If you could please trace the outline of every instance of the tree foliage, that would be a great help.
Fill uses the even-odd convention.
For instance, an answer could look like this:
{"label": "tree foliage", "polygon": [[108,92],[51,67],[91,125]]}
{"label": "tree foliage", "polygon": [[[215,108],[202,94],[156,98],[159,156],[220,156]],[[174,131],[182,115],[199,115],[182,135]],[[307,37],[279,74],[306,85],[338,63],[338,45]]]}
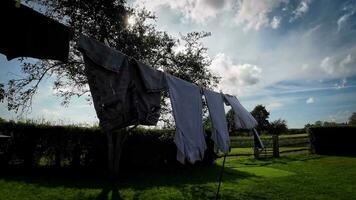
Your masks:
{"label": "tree foliage", "polygon": [[233,109],[230,109],[226,114],[226,118],[228,126],[228,130],[230,133],[236,130],[234,120],[234,113]]}
{"label": "tree foliage", "polygon": [[280,119],[276,120],[270,123],[269,128],[269,132],[274,135],[279,135],[288,131],[287,123],[286,120],[285,120]]}
{"label": "tree foliage", "polygon": [[[91,100],[89,90],[84,72],[84,65],[81,54],[77,49],[77,41],[81,33],[103,42],[127,55],[143,62],[157,69],[161,69],[178,77],[197,84],[206,88],[214,88],[220,79],[213,75],[207,67],[210,65],[211,61],[207,54],[207,48],[203,46],[201,40],[206,37],[210,36],[210,33],[202,32],[194,32],[183,35],[179,38],[175,38],[171,36],[166,32],[157,30],[155,23],[156,16],[144,9],[136,9],[126,6],[126,2],[122,0],[103,0],[99,1],[91,0],[38,0],[34,1],[28,1],[30,5],[39,5],[38,7],[45,8],[45,14],[50,17],[68,25],[74,32],[73,40],[70,44],[69,62],[65,63],[51,60],[39,60],[35,63],[24,62],[21,67],[24,77],[17,79],[10,80],[4,90],[0,92],[6,100],[8,105],[8,110],[21,111],[26,111],[31,108],[32,100],[38,89],[39,84],[46,78],[50,77],[54,79],[53,89],[58,96],[62,97],[62,104],[65,105],[69,104],[72,97],[79,97],[85,95],[90,103]],[[129,25],[128,20],[129,16],[135,18],[135,23]],[[177,47],[185,47],[180,51],[176,51]],[[167,111],[167,106],[164,107],[163,111]],[[165,100],[163,104],[167,104]]]}
{"label": "tree foliage", "polygon": [[356,112],[352,112],[354,113],[350,116],[348,123],[350,125],[356,125]]}
{"label": "tree foliage", "polygon": [[270,113],[266,110],[265,106],[261,105],[257,105],[251,112],[251,113],[258,123],[258,125],[256,129],[260,132],[268,130],[269,126],[269,122],[268,120]]}

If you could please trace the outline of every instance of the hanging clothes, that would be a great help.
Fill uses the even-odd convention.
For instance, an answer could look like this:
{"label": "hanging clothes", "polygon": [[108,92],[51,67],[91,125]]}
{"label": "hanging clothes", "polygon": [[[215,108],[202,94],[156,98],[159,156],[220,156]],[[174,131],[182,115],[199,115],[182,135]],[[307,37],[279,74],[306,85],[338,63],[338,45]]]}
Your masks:
{"label": "hanging clothes", "polygon": [[41,59],[49,59],[58,60],[64,62],[68,61],[69,43],[72,33],[68,27],[56,21],[21,4],[19,8],[15,7],[16,1],[12,0],[2,0],[0,3],[0,24],[1,28],[0,47],[0,53],[5,54],[9,60],[19,57],[31,57]]}
{"label": "hanging clothes", "polygon": [[202,99],[201,92],[199,87],[193,84],[168,74],[167,73],[166,77],[173,113],[176,125],[176,131],[174,141],[177,147],[177,160],[184,164],[186,158],[190,163],[194,163],[198,160],[202,160],[204,156],[204,153],[207,147],[206,145],[202,121]]}
{"label": "hanging clothes", "polygon": [[[157,73],[141,63],[130,58],[116,50],[109,47],[95,40],[85,36],[81,36],[79,40],[79,48],[83,55],[85,64],[85,70],[93,100],[95,109],[100,122],[100,126],[106,131],[110,131],[114,129],[123,128],[132,125],[156,125],[159,119],[161,106],[160,105],[161,93],[159,89],[164,87],[164,85],[160,86],[154,82],[146,81],[150,79],[164,79],[164,73]],[[149,87],[157,90],[151,91],[146,90],[145,84]],[[139,73],[144,70],[145,74]]]}
{"label": "hanging clothes", "polygon": [[138,61],[136,61],[137,63],[138,69],[142,79],[143,83],[145,87],[146,91],[150,92],[154,92],[161,91],[167,89],[167,85],[165,77],[164,72],[156,70],[151,67],[150,67],[145,64]]}
{"label": "hanging clothes", "polygon": [[254,143],[256,148],[264,149],[265,148],[263,143],[256,129],[255,128],[251,131],[253,131],[254,139]]}
{"label": "hanging clothes", "polygon": [[243,107],[235,96],[224,94],[225,101],[229,106],[230,104],[234,112],[234,120],[235,128],[238,129],[253,129],[254,139],[256,147],[263,148],[264,148],[264,146],[260,137],[256,130],[254,129],[258,124],[257,122],[251,114]]}
{"label": "hanging clothes", "polygon": [[210,90],[204,89],[203,91],[207,104],[209,111],[210,118],[212,123],[212,133],[211,137],[215,144],[215,148],[214,148],[216,152],[219,150],[225,154],[229,153],[230,140],[228,131],[227,124],[224,107],[223,97],[221,93],[218,93]]}
{"label": "hanging clothes", "polygon": [[251,129],[257,126],[257,122],[251,114],[243,107],[235,96],[224,94],[224,97],[226,101],[227,105],[231,105],[232,108],[234,112],[234,120],[235,128],[238,129]]}

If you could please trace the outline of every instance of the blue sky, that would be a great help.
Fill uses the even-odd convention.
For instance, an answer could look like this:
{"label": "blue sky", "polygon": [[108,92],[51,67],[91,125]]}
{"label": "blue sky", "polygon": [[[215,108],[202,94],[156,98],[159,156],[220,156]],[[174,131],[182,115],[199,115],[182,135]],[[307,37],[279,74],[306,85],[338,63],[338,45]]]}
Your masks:
{"label": "blue sky", "polygon": [[[193,31],[208,31],[212,33],[211,37],[204,39],[204,44],[209,48],[208,53],[212,60],[211,70],[222,78],[219,88],[224,92],[236,95],[247,109],[251,110],[257,104],[264,104],[271,113],[270,119],[274,120],[279,118],[286,119],[289,127],[302,127],[307,123],[312,123],[318,120],[327,121],[345,122],[352,113],[356,111],[356,1],[314,0],[219,0],[182,0],[178,1],[164,0],[133,0],[129,2],[132,6],[145,7],[157,15],[157,22],[158,29],[166,31],[175,36]],[[95,111],[92,105],[87,105],[84,99],[74,99],[68,108],[60,106],[60,99],[55,96],[56,91],[51,88],[51,79],[42,84],[33,106],[33,111],[26,117],[35,118],[47,118],[53,120],[64,119],[65,122],[82,123],[96,123]],[[0,55],[0,77],[2,83],[17,74],[21,76],[19,62],[15,61],[8,62],[4,56]],[[5,105],[1,103],[0,107],[1,117],[8,118],[15,118],[14,113],[8,112]]]}

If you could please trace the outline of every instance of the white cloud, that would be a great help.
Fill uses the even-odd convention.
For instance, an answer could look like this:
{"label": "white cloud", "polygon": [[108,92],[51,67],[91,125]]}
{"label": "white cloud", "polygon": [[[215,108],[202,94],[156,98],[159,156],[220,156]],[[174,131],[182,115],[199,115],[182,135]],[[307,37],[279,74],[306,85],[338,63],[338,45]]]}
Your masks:
{"label": "white cloud", "polygon": [[278,26],[280,21],[276,18],[275,18],[271,20],[269,19],[268,14],[270,13],[282,3],[288,3],[288,0],[262,0],[264,1],[258,0],[241,0],[239,1],[238,2],[238,11],[235,17],[237,24],[241,24],[244,25],[244,30],[247,31],[251,29],[259,30],[260,28],[270,26],[273,28],[273,26]]}
{"label": "white cloud", "polygon": [[235,95],[239,94],[247,87],[255,85],[260,81],[262,69],[255,65],[249,64],[248,63],[240,64],[233,63],[232,59],[222,53],[218,53],[212,61],[212,63],[210,67],[212,71],[218,75],[222,78],[219,85],[219,89],[224,91]]}
{"label": "white cloud", "polygon": [[307,64],[303,64],[301,68],[303,71],[307,70],[309,67],[309,65]]}
{"label": "white cloud", "polygon": [[320,65],[321,69],[329,75],[333,76],[334,77],[350,76],[356,73],[356,69],[355,67],[356,61],[350,54],[345,55],[336,55],[332,57],[327,56],[322,60]]}
{"label": "white cloud", "polygon": [[276,102],[272,102],[266,105],[268,111],[269,110],[270,111],[278,109],[284,106],[284,104],[278,101],[274,101]]}
{"label": "white cloud", "polygon": [[306,13],[307,13],[309,9],[309,5],[311,2],[311,0],[302,0],[296,9],[292,12],[292,16],[289,21],[292,22],[300,18]]}
{"label": "white cloud", "polygon": [[346,27],[347,26],[347,22],[351,16],[355,14],[356,10],[356,5],[349,5],[351,6],[347,6],[342,9],[347,12],[341,16],[337,21],[338,31],[340,31]]}
{"label": "white cloud", "polygon": [[333,122],[342,123],[347,122],[349,121],[349,117],[352,115],[351,111],[347,110],[342,110],[344,111],[337,111],[335,114],[329,115],[329,120]]}
{"label": "white cloud", "polygon": [[151,11],[157,11],[163,8],[169,8],[177,11],[183,14],[184,19],[187,19],[199,23],[205,23],[208,19],[217,17],[220,14],[230,12],[235,16],[233,20],[239,25],[242,25],[244,30],[246,31],[251,29],[258,30],[263,27],[270,27],[275,29],[279,27],[282,18],[275,16],[271,19],[268,16],[274,9],[279,7],[283,3],[288,4],[289,0],[182,0],[178,1],[166,0],[135,0],[133,4],[135,6],[144,7]]}
{"label": "white cloud", "polygon": [[320,66],[326,73],[331,74],[334,72],[334,67],[330,57],[328,56],[329,57],[325,57],[321,62]]}
{"label": "white cloud", "polygon": [[152,11],[156,11],[161,8],[165,7],[182,12],[185,18],[199,23],[203,23],[209,18],[213,18],[223,11],[231,7],[234,1],[232,0],[182,0],[178,1],[166,0],[136,0],[133,5],[139,6],[143,6]]}
{"label": "white cloud", "polygon": [[313,104],[315,102],[313,97],[309,97],[306,101],[306,104]]}
{"label": "white cloud", "polygon": [[274,16],[271,22],[271,26],[273,29],[277,29],[279,26],[281,21],[281,17],[278,17]]}
{"label": "white cloud", "polygon": [[340,123],[347,122],[352,113],[348,110],[343,110],[345,111],[339,111],[336,113],[328,116],[331,121],[334,122]]}
{"label": "white cloud", "polygon": [[339,65],[341,66],[339,67],[346,68],[347,68],[350,63],[352,63],[353,59],[349,53],[343,60],[341,60]]}
{"label": "white cloud", "polygon": [[338,83],[337,83],[333,85],[337,88],[335,89],[341,89],[346,87],[347,80],[348,79],[344,78]]}
{"label": "white cloud", "polygon": [[337,20],[338,30],[339,31],[345,26],[347,21],[350,16],[349,14],[346,14],[342,16]]}

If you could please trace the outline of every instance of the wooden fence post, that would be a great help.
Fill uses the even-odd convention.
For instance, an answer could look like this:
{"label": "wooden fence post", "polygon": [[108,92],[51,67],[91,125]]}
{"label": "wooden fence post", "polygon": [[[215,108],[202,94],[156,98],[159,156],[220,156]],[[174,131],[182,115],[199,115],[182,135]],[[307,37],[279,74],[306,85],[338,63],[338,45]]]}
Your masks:
{"label": "wooden fence post", "polygon": [[279,135],[277,134],[273,134],[272,139],[273,137],[273,156],[274,158],[278,158],[279,156]]}
{"label": "wooden fence post", "polygon": [[259,159],[260,157],[260,153],[258,148],[256,147],[254,147],[254,155],[255,159]]}

